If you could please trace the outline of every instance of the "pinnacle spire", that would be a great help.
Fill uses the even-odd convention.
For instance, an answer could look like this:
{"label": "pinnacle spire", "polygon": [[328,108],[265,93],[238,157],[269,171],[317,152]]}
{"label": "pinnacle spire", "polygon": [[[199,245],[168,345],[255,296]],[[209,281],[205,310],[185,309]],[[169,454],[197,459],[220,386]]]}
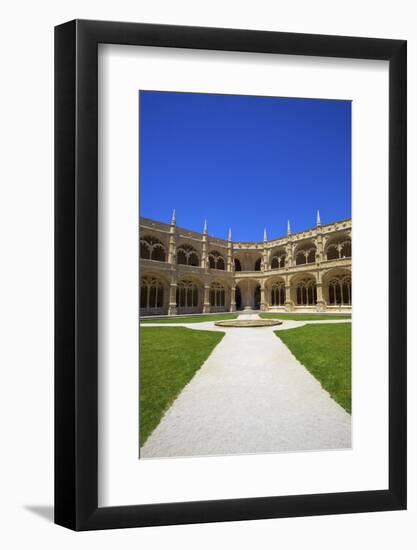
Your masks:
{"label": "pinnacle spire", "polygon": [[291,235],[291,231],[290,222],[288,219],[287,226],[287,234],[288,236]]}
{"label": "pinnacle spire", "polygon": [[205,220],[204,223],[203,233],[206,234],[207,234],[207,220]]}
{"label": "pinnacle spire", "polygon": [[264,232],[263,239],[265,243],[267,240],[267,235],[266,228],[264,228]]}
{"label": "pinnacle spire", "polygon": [[317,226],[321,226],[321,222],[319,210],[317,210],[317,219],[316,224]]}
{"label": "pinnacle spire", "polygon": [[175,225],[176,223],[176,212],[174,208],[172,215],[171,224],[171,225]]}
{"label": "pinnacle spire", "polygon": [[231,241],[232,239],[232,232],[231,228],[229,228],[228,237],[228,241]]}

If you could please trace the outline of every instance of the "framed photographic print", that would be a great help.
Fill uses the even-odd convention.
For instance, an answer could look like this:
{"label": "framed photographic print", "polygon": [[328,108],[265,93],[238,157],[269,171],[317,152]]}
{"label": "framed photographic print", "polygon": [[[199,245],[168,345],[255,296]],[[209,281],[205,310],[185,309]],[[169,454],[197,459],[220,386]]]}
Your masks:
{"label": "framed photographic print", "polygon": [[394,40],[76,20],[55,27],[55,181],[56,199],[55,522],[70,529],[83,530],[392,510],[406,508],[406,41]]}

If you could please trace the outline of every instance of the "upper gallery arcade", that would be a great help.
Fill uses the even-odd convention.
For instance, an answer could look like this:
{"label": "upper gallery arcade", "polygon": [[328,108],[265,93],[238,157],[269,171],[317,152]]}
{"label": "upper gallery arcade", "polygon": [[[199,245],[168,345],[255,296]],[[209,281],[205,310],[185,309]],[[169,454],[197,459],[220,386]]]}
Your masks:
{"label": "upper gallery arcade", "polygon": [[152,315],[231,311],[247,308],[269,311],[337,311],[350,312],[352,301],[351,272],[351,218],[325,225],[321,225],[319,212],[315,228],[292,234],[289,222],[286,237],[268,240],[265,230],[262,242],[233,242],[230,229],[227,241],[209,235],[206,222],[202,234],[176,226],[175,210],[170,225],[144,218],[140,218],[140,312],[142,316]]}

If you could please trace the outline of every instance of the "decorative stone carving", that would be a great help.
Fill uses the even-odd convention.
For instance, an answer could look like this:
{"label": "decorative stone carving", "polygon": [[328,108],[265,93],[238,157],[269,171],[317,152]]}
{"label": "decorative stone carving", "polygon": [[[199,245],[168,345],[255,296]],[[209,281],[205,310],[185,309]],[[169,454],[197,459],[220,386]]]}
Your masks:
{"label": "decorative stone carving", "polygon": [[[351,305],[351,220],[343,220],[334,224],[320,225],[313,229],[291,234],[290,228],[286,236],[267,240],[255,242],[233,242],[230,231],[227,240],[208,237],[206,224],[203,234],[176,227],[176,217],[168,224],[142,218],[140,222],[141,288],[163,288],[163,301],[152,290],[142,314],[163,313],[173,315],[187,308],[206,313],[215,310],[234,311],[238,305],[243,308],[249,303],[254,304],[253,292],[258,292],[259,307],[266,311],[277,308],[289,311],[306,310],[323,311],[327,309],[350,311]],[[193,286],[192,306],[186,299],[184,307],[178,305],[181,301],[178,288],[183,288],[180,281],[189,281]],[[150,285],[146,275],[160,281],[162,286]],[[216,297],[211,301],[210,290],[216,282]],[[286,277],[285,283],[275,281],[280,272]],[[221,281],[215,281],[221,275]]]}

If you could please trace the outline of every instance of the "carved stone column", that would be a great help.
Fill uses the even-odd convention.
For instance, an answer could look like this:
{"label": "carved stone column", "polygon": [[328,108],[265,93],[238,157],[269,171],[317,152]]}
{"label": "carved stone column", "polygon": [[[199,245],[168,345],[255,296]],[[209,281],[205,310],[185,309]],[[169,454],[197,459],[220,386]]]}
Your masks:
{"label": "carved stone column", "polygon": [[263,251],[262,260],[262,271],[266,271],[268,268],[268,252],[265,248]]}
{"label": "carved stone column", "polygon": [[231,291],[231,297],[230,312],[235,312],[236,310],[236,286],[232,286]]}
{"label": "carved stone column", "polygon": [[324,259],[323,248],[323,240],[321,235],[318,235],[316,239],[315,238],[316,252],[316,263],[319,264]]}
{"label": "carved stone column", "polygon": [[207,245],[207,241],[206,241],[203,236],[202,248],[201,267],[205,269],[207,269],[208,265],[208,260]]}
{"label": "carved stone column", "polygon": [[294,309],[294,305],[292,300],[291,297],[291,287],[289,282],[289,278],[288,274],[285,278],[285,310],[287,311],[291,311]]}
{"label": "carved stone column", "polygon": [[177,315],[178,311],[177,310],[177,303],[176,298],[177,282],[175,281],[171,281],[170,286],[169,306],[168,307],[168,315]]}
{"label": "carved stone column", "polygon": [[291,287],[286,285],[285,288],[285,307],[287,311],[292,311],[293,309],[293,304],[291,298]]}
{"label": "carved stone column", "polygon": [[209,313],[210,311],[210,286],[209,284],[205,284],[204,287],[204,294],[203,309],[203,313]]}
{"label": "carved stone column", "polygon": [[287,243],[286,248],[286,266],[288,267],[292,267],[293,265],[293,248],[292,243]]}
{"label": "carved stone column", "polygon": [[227,270],[228,272],[232,272],[233,270],[233,266],[232,251],[231,247],[228,248],[227,259]]}
{"label": "carved stone column", "polygon": [[262,311],[266,311],[268,308],[267,304],[265,300],[265,282],[263,281],[261,281],[260,286],[261,295],[260,302],[260,310]]}
{"label": "carved stone column", "polygon": [[265,311],[268,309],[265,300],[265,290],[262,286],[261,289],[261,298],[260,309],[261,311]]}
{"label": "carved stone column", "polygon": [[323,297],[323,292],[322,283],[318,283],[316,284],[317,296],[317,311],[325,311],[326,309],[326,304]]}
{"label": "carved stone column", "polygon": [[175,240],[175,236],[174,235],[170,235],[169,242],[168,262],[170,265],[175,264],[176,252]]}
{"label": "carved stone column", "polygon": [[316,308],[317,306],[317,311],[325,311],[326,309],[326,303],[323,297],[323,290],[321,276],[321,272],[319,271],[317,275],[316,289],[317,297],[317,301]]}

